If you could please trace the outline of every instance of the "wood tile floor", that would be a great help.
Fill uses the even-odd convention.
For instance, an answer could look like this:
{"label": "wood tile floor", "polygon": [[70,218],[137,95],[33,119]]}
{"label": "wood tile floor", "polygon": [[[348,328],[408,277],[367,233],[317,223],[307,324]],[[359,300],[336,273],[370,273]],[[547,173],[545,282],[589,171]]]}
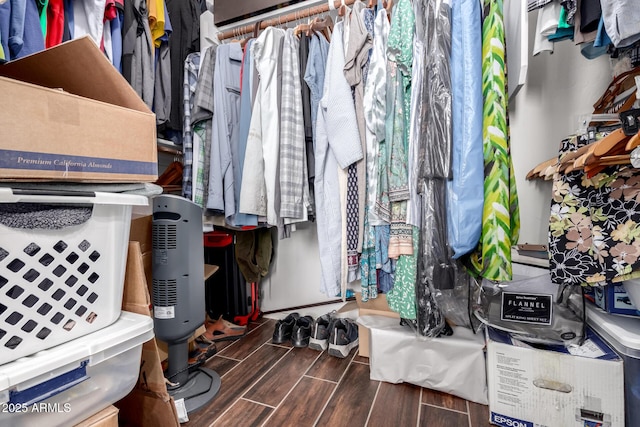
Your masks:
{"label": "wood tile floor", "polygon": [[306,348],[297,349],[287,345],[275,345],[271,343],[275,320],[265,319],[251,325],[251,331],[240,340],[233,342],[218,342],[218,354],[207,361],[205,366],[216,371],[222,378],[221,390],[209,406],[191,414],[185,427],[230,426],[234,427],[257,426],[306,426],[357,427],[362,426],[383,427],[425,426],[432,427],[488,427],[488,407],[464,400],[457,397],[408,384],[392,384],[369,380],[368,359],[357,355],[357,348],[345,360]]}

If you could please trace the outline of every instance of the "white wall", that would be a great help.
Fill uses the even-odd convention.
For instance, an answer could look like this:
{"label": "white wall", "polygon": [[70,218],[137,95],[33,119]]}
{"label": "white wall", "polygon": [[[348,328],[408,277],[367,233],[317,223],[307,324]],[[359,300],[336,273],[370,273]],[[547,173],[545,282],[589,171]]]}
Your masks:
{"label": "white wall", "polygon": [[[521,221],[520,243],[546,243],[549,214],[551,183],[539,180],[525,181],[526,173],[539,163],[557,155],[560,141],[578,128],[578,115],[591,113],[593,104],[600,96],[611,80],[609,60],[606,56],[590,61],[581,56],[579,49],[568,41],[555,44],[555,54],[543,53],[536,57],[529,57],[528,80],[510,105],[511,145],[520,203]],[[276,255],[270,275],[263,280],[261,288],[261,309],[266,312],[300,305],[313,304],[329,300],[320,290],[320,268],[315,224],[301,225],[291,238],[277,242]],[[533,50],[533,38],[537,15],[533,12],[529,17],[529,53]]]}
{"label": "white wall", "polygon": [[315,223],[297,224],[297,230],[289,239],[279,240],[274,234],[274,259],[269,275],[262,280],[261,287],[261,296],[260,307],[263,312],[278,310],[285,308],[318,303],[330,300],[320,290],[320,265],[318,248],[317,233]]}
{"label": "white wall", "polygon": [[[525,180],[526,173],[539,163],[557,155],[560,141],[578,128],[578,116],[592,112],[594,103],[601,95],[611,81],[610,60],[606,55],[593,60],[586,60],[581,54],[579,49],[570,40],[555,44],[554,54],[542,53],[535,57],[529,57],[528,80],[510,105],[511,149],[519,196],[521,220],[520,243],[546,243],[550,203],[551,181],[534,180],[530,181]],[[537,13],[532,13],[529,17],[529,52],[532,52]]]}

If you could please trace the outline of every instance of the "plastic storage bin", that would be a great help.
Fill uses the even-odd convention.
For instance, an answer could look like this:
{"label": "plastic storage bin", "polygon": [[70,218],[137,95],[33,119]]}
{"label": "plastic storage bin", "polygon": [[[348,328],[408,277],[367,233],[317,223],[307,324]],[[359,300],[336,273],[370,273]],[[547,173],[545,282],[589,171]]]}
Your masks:
{"label": "plastic storage bin", "polygon": [[132,390],[138,379],[142,348],[142,344],[153,337],[153,321],[151,317],[122,311],[120,318],[113,324],[103,329],[72,341],[1,366],[0,372],[0,422],[2,426],[38,427],[69,426],[81,421],[121,399]]}
{"label": "plastic storage bin", "polygon": [[625,403],[625,414],[626,426],[637,426],[640,421],[640,318],[611,315],[587,303],[587,321],[590,327],[606,341],[616,352],[623,359],[624,371]]}
{"label": "plastic storage bin", "polygon": [[[55,346],[108,326],[118,319],[121,305],[132,205],[148,205],[147,197],[108,193],[43,194],[28,194],[24,191],[0,188],[0,249],[0,365],[47,348]],[[16,221],[9,222],[8,208],[14,209],[37,206],[37,204],[65,207],[90,207],[92,215],[82,224],[56,229],[13,228]]]}

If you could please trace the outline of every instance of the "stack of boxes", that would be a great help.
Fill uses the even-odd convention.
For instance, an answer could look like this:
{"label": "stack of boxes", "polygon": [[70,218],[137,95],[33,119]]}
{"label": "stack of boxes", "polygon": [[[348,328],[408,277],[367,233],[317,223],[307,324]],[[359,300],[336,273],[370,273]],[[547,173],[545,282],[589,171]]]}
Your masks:
{"label": "stack of boxes", "polygon": [[[637,375],[640,364],[640,319],[621,285],[611,285],[603,288],[585,288],[586,335],[582,347],[545,346],[519,341],[505,333],[489,328],[487,334],[487,362],[491,423],[501,426],[604,426],[619,427],[637,425],[640,395],[637,391]],[[548,269],[541,268],[538,274],[548,274]],[[514,264],[515,275],[520,265]]]}
{"label": "stack of boxes", "polygon": [[[142,345],[153,337],[153,320],[148,316],[121,311],[132,207],[148,205],[147,197],[104,192],[72,191],[64,185],[35,190],[19,181],[45,181],[102,183],[134,183],[153,182],[157,177],[157,157],[155,116],[89,38],[82,38],[0,67],[0,130],[0,208],[4,208],[0,222],[0,385],[0,425],[88,425],[117,426],[117,411],[111,405],[129,393],[138,380]],[[30,227],[28,218],[21,226],[9,221],[9,212],[31,211],[35,205],[90,212],[83,221],[60,228]]]}

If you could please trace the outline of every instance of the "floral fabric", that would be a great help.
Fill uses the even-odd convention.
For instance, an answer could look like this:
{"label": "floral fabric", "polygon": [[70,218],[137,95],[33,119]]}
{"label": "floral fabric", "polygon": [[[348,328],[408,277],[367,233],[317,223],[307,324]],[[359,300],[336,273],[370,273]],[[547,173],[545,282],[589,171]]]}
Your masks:
{"label": "floral fabric", "polygon": [[[554,177],[549,230],[549,249],[551,278],[556,283],[585,284],[595,286],[602,285],[628,278],[636,271],[640,270],[640,171],[631,167],[609,168],[589,179],[581,170],[565,174],[558,174]],[[561,155],[588,143],[584,137],[573,137],[562,142]]]}

